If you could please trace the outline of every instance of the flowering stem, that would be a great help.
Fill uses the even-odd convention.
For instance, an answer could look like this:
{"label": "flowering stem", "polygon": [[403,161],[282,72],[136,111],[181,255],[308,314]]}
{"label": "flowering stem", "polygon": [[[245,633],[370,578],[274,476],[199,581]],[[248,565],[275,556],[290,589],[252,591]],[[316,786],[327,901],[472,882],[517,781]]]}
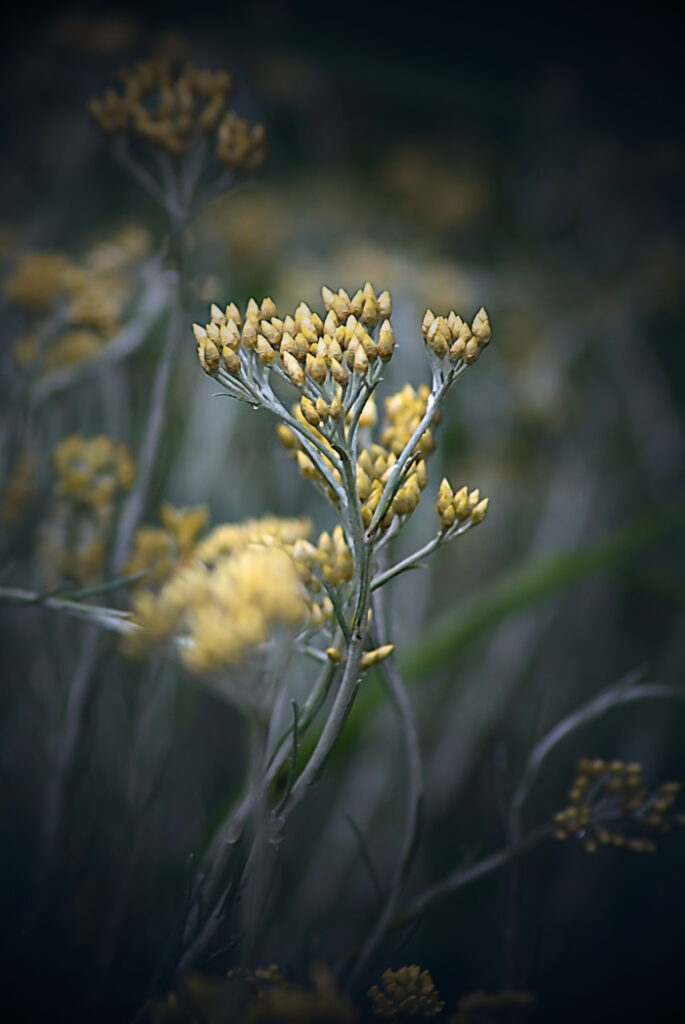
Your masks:
{"label": "flowering stem", "polygon": [[416,567],[420,560],[433,552],[443,543],[463,534],[469,530],[474,524],[472,520],[468,520],[455,530],[442,531],[424,546],[373,578],[370,590],[375,591],[403,572]]}
{"label": "flowering stem", "polygon": [[[400,853],[381,912],[371,933],[364,944],[348,979],[350,984],[359,976],[376,951],[391,923],[398,901],[402,884],[407,874],[418,840],[421,823],[423,799],[423,772],[416,726],[410,702],[393,658],[391,656],[380,664],[388,690],[400,716],[406,749],[408,781],[406,795],[406,815]],[[384,595],[377,593],[373,600],[375,640],[379,646],[388,643]]]}
{"label": "flowering stem", "polygon": [[[199,933],[189,942],[188,935],[191,924],[197,922],[197,916],[202,912],[199,896],[193,903],[186,916],[186,945],[178,966],[188,966],[192,964],[216,930],[222,919],[221,907],[224,901],[225,883],[225,870],[237,843],[253,811],[258,793],[251,786],[244,799],[224,820],[206,856],[206,860],[211,866],[202,888],[202,902],[213,908],[202,925]],[[297,725],[300,735],[304,734],[318,712],[329,691],[338,667],[333,662],[327,662],[319,676],[307,700],[298,713]],[[286,741],[292,734],[294,722],[281,736],[264,770],[258,795],[260,802],[265,799],[266,794],[291,752],[286,745]]]}
{"label": "flowering stem", "polygon": [[343,675],[339,689],[327,720],[318,742],[307,764],[293,786],[287,802],[273,821],[276,831],[280,831],[292,813],[305,796],[308,788],[317,781],[333,748],[341,733],[357,694],[361,679],[360,666],[366,631],[364,621],[352,635],[347,651],[347,657]]}

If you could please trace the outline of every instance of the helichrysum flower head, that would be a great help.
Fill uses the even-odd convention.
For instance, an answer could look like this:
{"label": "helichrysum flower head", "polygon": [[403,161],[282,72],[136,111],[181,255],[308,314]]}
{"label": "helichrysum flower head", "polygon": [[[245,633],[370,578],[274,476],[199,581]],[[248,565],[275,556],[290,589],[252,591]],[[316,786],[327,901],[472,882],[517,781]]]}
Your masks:
{"label": "helichrysum flower head", "polygon": [[447,479],[443,478],[439,489],[436,507],[442,528],[446,533],[457,530],[462,531],[467,527],[479,524],[485,519],[489,503],[489,498],[482,498],[478,489],[469,490],[465,485],[454,493]]}
{"label": "helichrysum flower head", "polygon": [[422,330],[430,360],[441,362],[447,360],[455,365],[461,361],[470,364],[477,360],[483,348],[487,346],[491,339],[491,329],[486,311],[481,307],[470,326],[452,310],[447,317],[433,315],[432,310],[427,310],[422,323]]}
{"label": "helichrysum flower head", "polygon": [[[213,303],[206,325],[193,325],[199,360],[205,372],[219,381],[234,397],[275,410],[285,422],[279,425],[277,434],[304,476],[314,481],[335,504],[341,497],[341,471],[337,453],[341,445],[356,451],[355,473],[363,523],[368,528],[376,515],[378,529],[387,529],[397,517],[403,522],[416,508],[428,480],[425,459],[436,448],[432,428],[440,421],[437,406],[416,442],[409,463],[403,464],[400,478],[394,468],[426,414],[432,391],[426,384],[415,390],[410,384],[385,400],[385,415],[381,423],[373,391],[380,380],[384,364],[392,358],[396,340],[391,323],[392,299],[387,290],[377,294],[369,281],[352,295],[343,289],[322,288],[324,310],[319,314],[302,301],[293,313],[280,317],[272,299],[251,300],[242,314],[233,303],[223,309]],[[288,415],[275,405],[268,378],[271,374],[295,386],[300,396]],[[451,379],[468,365],[469,359],[447,357],[444,367],[434,366],[434,377]],[[490,333],[486,315],[481,311],[468,329],[482,347]],[[376,511],[389,479],[395,483],[391,501],[384,501],[382,514]],[[483,520],[487,502],[468,508],[473,523]]]}
{"label": "helichrysum flower head", "polygon": [[148,145],[160,149],[174,157],[182,157],[201,137],[214,137],[216,141],[216,159],[237,173],[249,173],[261,166],[266,155],[266,140],[262,125],[251,127],[228,107],[233,93],[233,80],[227,72],[203,70],[189,64],[176,73],[169,60],[161,59],[140,63],[132,68],[123,68],[120,73],[123,85],[121,93],[109,87],[102,98],[93,98],[89,104],[90,117],[106,136],[131,134]]}
{"label": "helichrysum flower head", "polygon": [[145,572],[145,578],[139,582],[148,587],[158,586],[170,576],[176,566],[185,562],[190,558],[198,538],[207,526],[209,515],[207,506],[202,505],[186,509],[178,509],[167,503],[160,510],[160,527],[143,526],[136,532],[132,552],[124,567],[124,576]]}
{"label": "helichrysum flower head", "polygon": [[402,1022],[406,1024],[430,1020],[438,1016],[444,1008],[444,1003],[439,997],[429,972],[416,965],[410,965],[397,970],[387,969],[383,974],[381,987],[375,985],[368,991],[375,1019]]}
{"label": "helichrysum flower head", "polygon": [[131,227],[93,246],[77,262],[60,253],[25,253],[17,262],[4,284],[5,295],[9,301],[35,317],[32,329],[15,342],[13,355],[18,366],[36,368],[42,372],[79,363],[94,356],[120,330],[127,306],[137,287],[132,270],[147,253],[149,240],[146,231]]}
{"label": "helichrysum flower head", "polygon": [[94,582],[103,576],[107,548],[110,541],[117,506],[131,487],[135,477],[135,466],[127,449],[104,435],[93,438],[72,435],[62,440],[51,454],[56,477],[53,486],[54,501],[40,532],[38,552],[43,574],[51,582],[69,579],[81,584]]}
{"label": "helichrysum flower head", "polygon": [[56,495],[76,507],[86,508],[98,513],[108,514],[115,498],[122,492],[129,490],[135,478],[135,466],[126,448],[103,435],[88,440],[75,434],[66,438],[55,447],[53,454],[53,461],[56,477],[54,488]]}
{"label": "helichrysum flower head", "polygon": [[681,786],[676,782],[664,782],[650,795],[643,784],[643,766],[638,763],[625,763],[618,760],[608,761],[584,757],[578,762],[578,774],[569,792],[570,806],[555,815],[555,838],[562,840],[578,837],[585,852],[594,853],[601,846],[623,847],[634,852],[653,852],[656,847],[650,835],[657,836],[669,831],[673,823],[683,823],[683,815],[671,813]]}
{"label": "helichrysum flower head", "polygon": [[237,668],[255,648],[266,642],[272,630],[281,625],[297,630],[307,619],[307,605],[293,559],[282,548],[249,545],[209,567],[198,560],[174,573],[156,595],[147,590],[135,596],[133,603],[133,621],[140,629],[126,638],[128,653],[139,654],[174,639],[180,642],[182,660],[191,671],[202,674]]}
{"label": "helichrysum flower head", "polygon": [[31,313],[40,314],[48,312],[53,305],[63,284],[63,275],[68,263],[67,257],[62,253],[42,252],[27,252],[21,256],[4,282],[3,291],[7,300]]}

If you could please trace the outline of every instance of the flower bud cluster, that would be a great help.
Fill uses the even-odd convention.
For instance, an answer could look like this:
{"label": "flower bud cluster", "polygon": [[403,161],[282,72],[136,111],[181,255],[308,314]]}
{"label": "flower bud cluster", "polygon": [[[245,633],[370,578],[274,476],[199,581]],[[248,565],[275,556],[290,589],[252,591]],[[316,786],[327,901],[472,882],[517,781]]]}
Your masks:
{"label": "flower bud cluster", "polygon": [[331,535],[322,533],[317,546],[309,541],[312,524],[308,518],[282,519],[272,515],[238,524],[225,524],[215,527],[195,548],[194,557],[210,566],[248,546],[276,547],[287,553],[294,563],[302,589],[302,595],[307,607],[306,624],[315,629],[321,628],[332,620],[333,606],[322,585],[322,578],[335,587],[353,576],[353,568],[350,553],[341,530],[338,526]]}
{"label": "flower bud cluster", "polygon": [[63,284],[63,273],[69,262],[66,254],[57,252],[26,252],[21,255],[3,283],[3,292],[6,300],[32,314],[44,314],[51,309]]}
{"label": "flower bud cluster", "polygon": [[207,505],[202,505],[185,509],[178,509],[166,502],[159,511],[160,527],[143,526],[136,531],[132,551],[122,571],[127,576],[145,572],[145,577],[137,583],[149,587],[159,586],[170,577],[175,568],[188,562],[194,550],[198,537],[206,528],[209,515]]}
{"label": "flower bud cluster", "polygon": [[389,968],[382,974],[382,988],[375,984],[368,992],[374,1016],[376,1020],[420,1021],[429,1020],[438,1016],[444,1008],[444,1002],[440,999],[430,974],[427,970],[422,971],[418,965],[409,965],[395,971]]}
{"label": "flower bud cluster", "polygon": [[446,532],[456,525],[462,525],[468,522],[473,525],[477,525],[485,519],[489,502],[488,498],[481,499],[479,489],[470,490],[465,486],[455,493],[447,479],[443,478],[439,489],[436,510],[439,516],[442,528]]}
{"label": "flower bud cluster", "polygon": [[227,111],[218,127],[216,156],[220,163],[237,173],[248,174],[258,170],[264,162],[267,154],[266,132],[262,123],[252,126],[245,120],[238,117],[233,110]]}
{"label": "flower bud cluster", "polygon": [[131,655],[143,655],[157,645],[176,639],[180,641],[182,660],[191,672],[205,674],[238,667],[256,647],[266,642],[273,629],[278,625],[296,630],[306,622],[307,608],[295,565],[291,557],[281,548],[250,545],[208,566],[198,560],[174,573],[157,594],[146,590],[134,596],[132,622],[139,628],[124,637],[125,650]]}
{"label": "flower bud cluster", "polygon": [[115,136],[131,132],[147,144],[176,157],[183,156],[200,136],[216,135],[216,155],[218,160],[237,172],[245,173],[256,170],[263,162],[266,155],[266,142],[263,126],[251,127],[228,108],[234,89],[232,77],[226,71],[212,72],[188,64],[178,73],[174,73],[170,61],[161,59],[140,63],[132,68],[123,68],[120,73],[124,88],[121,94],[111,88],[107,89],[103,97],[91,99],[88,106],[91,118],[106,136]]}
{"label": "flower bud cluster", "polygon": [[[351,455],[362,526],[386,532],[395,521],[403,521],[416,509],[428,480],[425,459],[435,448],[433,429],[439,420],[439,404],[426,384],[415,390],[410,384],[385,400],[385,416],[377,439],[359,432],[378,427],[378,413],[373,394],[384,364],[392,358],[396,341],[390,319],[393,301],[387,290],[378,294],[369,281],[352,295],[343,289],[322,288],[324,312],[321,316],[302,301],[292,315],[281,318],[271,298],[249,301],[243,316],[233,302],[224,309],[212,304],[209,323],[193,325],[199,360],[205,372],[220,381],[227,391],[243,400],[272,409],[282,420],[277,434],[305,477],[315,482],[336,506],[349,485],[342,477],[341,449]],[[482,346],[490,339],[490,328],[484,311],[478,312],[470,329],[456,314],[423,322],[433,354],[440,350],[442,322]],[[451,509],[439,509],[445,529],[466,517],[473,524],[483,520],[488,504],[476,492],[458,494]],[[301,394],[291,413],[275,402],[267,378],[269,372],[294,385]],[[471,360],[469,356],[440,377],[441,395]],[[430,401],[434,412],[424,423]]]}
{"label": "flower bud cluster", "polygon": [[104,435],[89,439],[76,435],[71,435],[60,442],[54,450],[52,456],[56,477],[54,488],[55,494],[78,508],[86,508],[100,515],[107,515],[117,494],[130,489],[135,477],[135,467],[127,449]]}
{"label": "flower bud cluster", "polygon": [[[333,605],[325,586],[335,589],[346,586],[354,577],[354,562],[342,528],[338,525],[331,532],[323,531],[315,544],[310,541],[311,523],[310,519],[284,519],[268,516],[238,524],[221,524],[199,539],[206,524],[208,510],[203,506],[181,511],[165,504],[161,511],[162,528],[144,527],[137,532],[132,553],[125,567],[126,574],[146,571],[133,601],[134,621],[141,632],[125,645],[129,653],[141,653],[176,636],[187,626],[181,612],[179,593],[192,596],[197,573],[213,573],[245,551],[276,550],[286,555],[298,581],[298,624],[314,631],[327,627],[333,618]],[[382,654],[369,651],[368,666],[382,659]],[[187,634],[194,644],[197,638]]]}
{"label": "flower bud cluster", "polygon": [[[310,424],[317,427],[323,419],[341,420],[345,396],[355,390],[377,361],[389,361],[394,349],[394,336],[388,318],[380,319],[380,310],[390,315],[392,302],[386,291],[377,299],[369,282],[351,298],[342,288],[336,296],[326,288],[322,289],[327,312],[324,319],[302,301],[294,313],[281,319],[272,300],[268,298],[258,304],[253,298],[249,301],[243,318],[233,302],[223,311],[216,305],[211,306],[211,321],[203,327],[193,325],[202,369],[216,377],[221,367],[235,378],[249,371],[249,358],[256,359],[265,367],[275,366],[285,378],[302,390],[310,402],[303,404],[303,414]],[[377,335],[371,336],[379,324]]]}
{"label": "flower bud cluster", "polygon": [[104,436],[88,439],[75,435],[66,438],[55,447],[52,457],[56,478],[53,488],[55,500],[41,529],[38,547],[38,557],[43,575],[49,583],[57,584],[66,579],[82,585],[99,581],[104,570],[106,554],[116,516],[116,509],[126,491],[130,490],[135,476],[135,467],[127,449]]}
{"label": "flower bud cluster", "polygon": [[487,346],[491,339],[491,326],[486,312],[482,306],[474,318],[470,326],[452,310],[447,317],[436,316],[430,309],[426,311],[422,323],[422,331],[425,343],[435,359],[441,361],[447,358],[452,365],[462,361],[466,364],[472,364],[477,360],[482,349]]}
{"label": "flower bud cluster", "polygon": [[678,782],[663,782],[653,794],[648,794],[643,782],[643,766],[638,763],[625,763],[619,760],[607,762],[601,759],[591,759],[584,757],[578,762],[578,773],[569,793],[570,806],[554,816],[555,839],[579,838],[586,853],[593,853],[601,846],[623,847],[634,852],[653,852],[656,848],[652,839],[641,836],[628,836],[616,828],[619,823],[631,823],[657,834],[666,834],[674,823],[682,823],[683,815],[669,814],[681,787]]}
{"label": "flower bud cluster", "polygon": [[97,354],[120,329],[126,306],[136,287],[134,269],[148,250],[149,238],[142,229],[130,228],[90,249],[77,261],[69,259],[65,254],[33,252],[22,254],[4,284],[4,293],[9,301],[36,317],[33,329],[18,340],[14,348],[14,360],[22,367],[38,366],[42,372],[73,365]]}

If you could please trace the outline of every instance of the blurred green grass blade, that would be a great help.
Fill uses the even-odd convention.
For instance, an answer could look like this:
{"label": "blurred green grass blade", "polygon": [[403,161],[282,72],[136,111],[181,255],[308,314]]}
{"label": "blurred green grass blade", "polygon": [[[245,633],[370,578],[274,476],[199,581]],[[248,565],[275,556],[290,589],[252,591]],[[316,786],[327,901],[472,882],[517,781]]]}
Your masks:
{"label": "blurred green grass blade", "polygon": [[508,571],[472,597],[456,604],[425,630],[420,643],[404,656],[401,662],[401,671],[406,678],[412,678],[437,669],[451,659],[457,652],[508,617],[544,599],[554,596],[575,584],[600,572],[616,568],[630,555],[649,545],[685,520],[685,505],[678,503],[630,521],[596,544],[570,552],[529,561]]}

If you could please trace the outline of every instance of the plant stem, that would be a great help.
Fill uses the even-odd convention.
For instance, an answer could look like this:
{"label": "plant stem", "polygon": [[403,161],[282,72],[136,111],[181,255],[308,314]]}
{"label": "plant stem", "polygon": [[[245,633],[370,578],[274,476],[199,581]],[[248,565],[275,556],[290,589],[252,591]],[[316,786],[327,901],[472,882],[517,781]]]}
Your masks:
{"label": "plant stem", "polygon": [[426,911],[432,904],[479,879],[497,870],[518,855],[552,834],[553,828],[552,824],[545,824],[522,838],[516,847],[508,846],[501,850],[466,868],[457,870],[424,891],[411,902],[408,906],[393,922],[394,927],[400,926]]}
{"label": "plant stem", "polygon": [[[407,783],[405,820],[399,856],[381,912],[355,963],[348,980],[350,984],[359,976],[376,951],[391,923],[398,901],[402,884],[406,878],[417,843],[421,824],[423,797],[423,772],[418,737],[413,711],[394,659],[390,657],[381,663],[380,667],[385,677],[387,687],[400,716],[406,752],[407,766]],[[388,643],[388,636],[384,595],[377,593],[373,600],[375,638],[379,646]]]}
{"label": "plant stem", "polygon": [[120,572],[130,551],[135,531],[143,514],[152,476],[155,466],[165,420],[168,392],[177,350],[184,331],[184,322],[179,290],[175,290],[173,299],[171,317],[162,358],[155,374],[143,439],[138,455],[138,469],[134,487],[125,504],[119,524],[112,556],[112,565],[115,572]]}

